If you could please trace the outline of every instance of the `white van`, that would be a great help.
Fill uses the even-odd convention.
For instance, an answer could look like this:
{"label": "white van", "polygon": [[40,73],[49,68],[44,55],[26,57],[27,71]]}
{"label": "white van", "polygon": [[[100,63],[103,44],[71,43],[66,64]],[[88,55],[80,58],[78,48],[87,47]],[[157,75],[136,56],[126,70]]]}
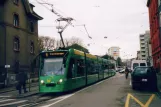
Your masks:
{"label": "white van", "polygon": [[146,60],[133,60],[131,64],[131,68],[132,72],[135,68],[135,67],[146,66],[147,66],[147,64]]}

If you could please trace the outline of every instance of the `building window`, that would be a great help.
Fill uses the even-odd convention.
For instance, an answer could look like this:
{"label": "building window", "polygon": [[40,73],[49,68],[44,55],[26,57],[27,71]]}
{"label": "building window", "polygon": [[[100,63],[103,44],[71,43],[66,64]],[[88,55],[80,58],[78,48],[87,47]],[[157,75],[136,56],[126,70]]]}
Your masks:
{"label": "building window", "polygon": [[19,26],[19,16],[16,14],[14,14],[13,19],[13,24],[16,28],[17,27]]}
{"label": "building window", "polygon": [[144,39],[139,39],[142,41],[144,41]]}
{"label": "building window", "polygon": [[15,37],[14,40],[14,49],[15,51],[19,51],[20,49],[20,43],[19,38]]}
{"label": "building window", "polygon": [[30,31],[33,32],[34,32],[34,23],[32,22],[30,22]]}
{"label": "building window", "polygon": [[147,57],[144,55],[142,55],[142,57]]}
{"label": "building window", "polygon": [[144,37],[144,35],[140,35],[140,37]]}
{"label": "building window", "polygon": [[30,44],[30,53],[34,53],[34,43],[32,41]]}
{"label": "building window", "polygon": [[141,43],[141,45],[144,45],[144,43]]}

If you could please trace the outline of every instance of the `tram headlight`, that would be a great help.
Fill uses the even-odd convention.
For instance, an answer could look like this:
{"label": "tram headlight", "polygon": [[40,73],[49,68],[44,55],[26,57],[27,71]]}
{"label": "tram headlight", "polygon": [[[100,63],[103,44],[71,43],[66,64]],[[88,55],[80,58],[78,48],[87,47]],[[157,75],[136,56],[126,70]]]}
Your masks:
{"label": "tram headlight", "polygon": [[63,81],[63,79],[60,79],[59,82],[62,83]]}
{"label": "tram headlight", "polygon": [[42,85],[44,82],[44,80],[39,81],[41,82]]}

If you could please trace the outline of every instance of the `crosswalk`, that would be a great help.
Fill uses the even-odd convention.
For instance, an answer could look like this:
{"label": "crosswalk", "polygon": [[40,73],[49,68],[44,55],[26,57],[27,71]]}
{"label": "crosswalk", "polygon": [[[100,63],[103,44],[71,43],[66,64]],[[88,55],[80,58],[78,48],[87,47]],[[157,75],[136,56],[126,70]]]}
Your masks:
{"label": "crosswalk", "polygon": [[16,107],[20,105],[26,104],[28,100],[19,99],[15,99],[10,97],[7,97],[3,96],[5,97],[0,96],[0,107],[6,107],[10,106],[15,107],[16,105]]}

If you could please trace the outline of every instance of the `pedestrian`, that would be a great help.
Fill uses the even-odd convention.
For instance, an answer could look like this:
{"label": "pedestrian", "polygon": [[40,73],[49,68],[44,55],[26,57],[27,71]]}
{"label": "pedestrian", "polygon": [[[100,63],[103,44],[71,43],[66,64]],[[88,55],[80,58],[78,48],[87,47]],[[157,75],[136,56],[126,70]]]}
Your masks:
{"label": "pedestrian", "polygon": [[125,73],[125,78],[127,79],[128,78],[129,70],[126,66]]}
{"label": "pedestrian", "polygon": [[17,83],[16,88],[19,92],[19,96],[21,93],[21,89],[23,86],[24,92],[25,93],[29,92],[26,90],[26,80],[28,79],[27,74],[23,71],[22,71],[18,72],[18,74],[16,76]]}

